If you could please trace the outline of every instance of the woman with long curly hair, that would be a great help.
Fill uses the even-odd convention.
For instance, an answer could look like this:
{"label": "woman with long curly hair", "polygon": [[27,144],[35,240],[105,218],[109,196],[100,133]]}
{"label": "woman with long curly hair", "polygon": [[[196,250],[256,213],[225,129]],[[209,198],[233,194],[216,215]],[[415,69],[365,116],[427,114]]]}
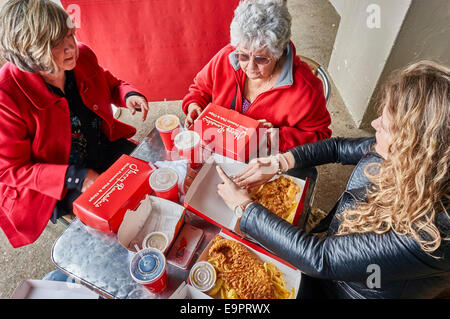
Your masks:
{"label": "woman with long curly hair", "polygon": [[[450,121],[450,69],[430,61],[422,61],[411,65],[393,75],[385,85],[379,109],[381,115],[371,123],[377,134],[370,138],[334,138],[297,147],[285,153],[270,157],[252,160],[245,170],[232,179],[228,178],[218,166],[218,172],[224,181],[218,187],[218,193],[235,213],[241,216],[240,230],[304,272],[299,297],[346,298],[432,298],[450,286],[450,249],[448,244],[450,231],[449,203]],[[285,172],[290,169],[308,167],[336,162],[346,165],[356,165],[343,194],[330,213],[309,233],[292,225],[251,200],[247,189],[266,182],[280,172]],[[326,236],[320,236],[316,233],[327,230]]]}

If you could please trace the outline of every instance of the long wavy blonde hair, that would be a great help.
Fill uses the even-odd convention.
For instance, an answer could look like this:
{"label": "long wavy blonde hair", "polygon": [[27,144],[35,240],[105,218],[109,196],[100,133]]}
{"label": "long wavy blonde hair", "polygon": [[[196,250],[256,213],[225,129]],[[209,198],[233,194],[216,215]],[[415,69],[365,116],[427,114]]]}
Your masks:
{"label": "long wavy blonde hair", "polygon": [[379,111],[381,115],[384,108],[390,121],[389,131],[391,138],[387,158],[380,166],[379,174],[370,177],[374,185],[369,189],[367,202],[359,202],[356,208],[344,211],[337,235],[372,232],[381,234],[392,230],[400,234],[408,235],[418,242],[425,252],[431,253],[441,246],[442,240],[449,240],[439,230],[435,223],[435,217],[438,212],[448,213],[449,188],[450,134],[450,69],[430,61],[422,61],[411,65],[393,76],[385,85]]}

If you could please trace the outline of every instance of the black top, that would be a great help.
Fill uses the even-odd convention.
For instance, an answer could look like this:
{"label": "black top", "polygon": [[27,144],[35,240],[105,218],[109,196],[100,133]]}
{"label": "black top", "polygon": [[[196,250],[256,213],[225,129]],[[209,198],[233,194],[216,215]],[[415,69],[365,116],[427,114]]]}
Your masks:
{"label": "black top", "polygon": [[[71,131],[71,147],[69,161],[69,167],[66,173],[65,180],[65,188],[70,189],[76,189],[80,191],[89,168],[96,169],[99,165],[98,160],[100,156],[101,145],[109,143],[107,138],[101,131],[101,126],[102,118],[88,108],[83,102],[76,84],[74,73],[73,71],[65,71],[66,80],[65,81],[64,92],[59,88],[47,83],[46,84],[50,91],[62,97],[66,98],[70,109]],[[125,99],[133,95],[141,95],[136,92],[128,92]]]}
{"label": "black top", "polygon": [[[309,277],[314,279],[314,286],[322,288],[323,293],[332,298],[432,298],[450,285],[450,246],[447,241],[443,240],[439,249],[434,252],[432,256],[424,252],[416,241],[409,236],[397,233],[392,230],[383,234],[378,234],[371,232],[336,236],[340,221],[340,216],[345,209],[356,207],[358,202],[366,201],[368,192],[373,185],[367,175],[367,171],[375,172],[383,160],[379,155],[371,151],[375,138],[332,138],[296,147],[291,151],[296,160],[296,167],[334,163],[340,163],[346,165],[356,165],[336,206],[330,213],[327,236],[318,236],[313,233],[308,233],[292,225],[271,212],[258,203],[249,204],[240,221],[240,228],[242,232],[296,267]],[[450,217],[443,211],[435,215],[435,224],[441,233],[442,238],[448,238],[450,234]]]}

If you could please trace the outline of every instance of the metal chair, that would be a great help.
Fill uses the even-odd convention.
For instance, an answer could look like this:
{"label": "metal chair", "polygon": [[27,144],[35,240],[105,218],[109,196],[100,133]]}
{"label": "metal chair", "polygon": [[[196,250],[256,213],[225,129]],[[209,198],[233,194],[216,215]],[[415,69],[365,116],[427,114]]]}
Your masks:
{"label": "metal chair", "polygon": [[66,215],[59,217],[60,218],[56,219],[56,221],[63,225],[63,226],[67,228],[73,220],[74,218],[74,216],[69,216]]}
{"label": "metal chair", "polygon": [[330,96],[331,88],[331,87],[329,79],[327,73],[318,62],[315,61],[310,58],[303,56],[299,55],[300,59],[308,64],[312,71],[314,75],[318,76],[322,81],[324,86],[324,94],[327,102],[327,104]]}
{"label": "metal chair", "polygon": [[[329,99],[331,91],[331,87],[329,79],[327,73],[321,65],[317,62],[310,58],[299,55],[300,59],[308,64],[312,71],[314,75],[318,77],[322,80],[326,102],[328,104]],[[313,209],[313,203],[316,192],[316,188],[317,182],[319,177],[316,170],[317,177],[316,175],[314,189],[310,197],[309,206],[307,210],[307,215],[305,216],[304,227],[308,225],[308,219],[309,219]]]}

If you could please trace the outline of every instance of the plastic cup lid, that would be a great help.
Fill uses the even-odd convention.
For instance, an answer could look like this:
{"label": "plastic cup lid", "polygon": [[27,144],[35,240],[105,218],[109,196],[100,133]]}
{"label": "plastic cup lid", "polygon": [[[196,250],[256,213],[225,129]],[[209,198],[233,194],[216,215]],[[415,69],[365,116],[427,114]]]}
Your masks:
{"label": "plastic cup lid", "polygon": [[216,272],[213,265],[206,261],[195,263],[191,270],[189,276],[192,286],[201,291],[208,291],[214,287],[216,280]]}
{"label": "plastic cup lid", "polygon": [[195,147],[200,141],[200,136],[197,132],[189,130],[178,133],[175,137],[174,141],[174,145],[179,149],[189,149]]}
{"label": "plastic cup lid", "polygon": [[[179,118],[176,115],[172,114],[166,114],[161,116],[156,120],[155,125],[155,126],[158,130],[163,132],[167,132],[171,131],[179,126],[180,122]],[[160,127],[161,124],[166,126],[167,127],[172,127],[167,129]]]}
{"label": "plastic cup lid", "polygon": [[168,167],[163,167],[156,170],[151,174],[149,179],[149,183],[152,189],[156,191],[166,191],[170,189],[177,184],[178,180],[178,176],[177,172],[173,169]]}
{"label": "plastic cup lid", "polygon": [[147,248],[139,251],[136,254],[133,258],[130,263],[130,273],[135,281],[146,284],[144,283],[152,282],[158,279],[164,271],[166,266],[166,260],[164,254],[160,251],[156,249],[152,248]]}
{"label": "plastic cup lid", "polygon": [[152,232],[152,233],[147,234],[142,243],[142,247],[145,248],[154,248],[159,250],[163,253],[168,244],[168,238],[166,234],[162,232]]}

